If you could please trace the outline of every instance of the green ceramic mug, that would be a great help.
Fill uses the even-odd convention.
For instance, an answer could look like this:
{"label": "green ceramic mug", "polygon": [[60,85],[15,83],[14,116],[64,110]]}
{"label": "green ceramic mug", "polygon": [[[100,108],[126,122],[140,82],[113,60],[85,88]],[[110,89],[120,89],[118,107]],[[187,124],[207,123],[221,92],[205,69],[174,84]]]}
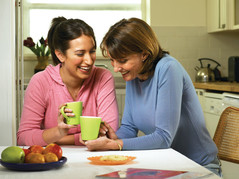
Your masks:
{"label": "green ceramic mug", "polygon": [[[82,114],[83,102],[79,101],[77,102],[72,102],[66,103],[66,106],[63,106],[60,111],[61,111],[62,114],[66,120],[66,123],[72,125],[76,125],[80,124],[80,117]],[[64,111],[66,109],[64,108],[67,108],[71,109],[75,116],[67,116]]]}
{"label": "green ceramic mug", "polygon": [[80,118],[81,132],[81,136],[82,140],[92,140],[97,139],[98,135],[99,135],[99,131],[101,122],[101,117],[87,116],[81,116]]}

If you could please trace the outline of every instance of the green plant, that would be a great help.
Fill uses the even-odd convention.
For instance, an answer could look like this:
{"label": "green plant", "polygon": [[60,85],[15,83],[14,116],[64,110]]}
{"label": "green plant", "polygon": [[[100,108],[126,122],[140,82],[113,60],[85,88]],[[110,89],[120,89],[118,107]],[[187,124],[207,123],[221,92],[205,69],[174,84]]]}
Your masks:
{"label": "green plant", "polygon": [[29,48],[37,57],[44,56],[49,56],[50,52],[50,50],[47,43],[47,39],[46,41],[42,36],[41,39],[39,41],[40,42],[39,45],[37,41],[37,44],[36,45],[31,37],[29,37],[25,40],[24,41],[23,45]]}

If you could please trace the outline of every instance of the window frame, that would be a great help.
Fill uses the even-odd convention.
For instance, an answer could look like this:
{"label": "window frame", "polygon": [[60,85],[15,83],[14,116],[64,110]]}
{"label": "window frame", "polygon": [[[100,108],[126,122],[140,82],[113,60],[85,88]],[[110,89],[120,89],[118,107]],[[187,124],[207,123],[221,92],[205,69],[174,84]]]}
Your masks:
{"label": "window frame", "polygon": [[[133,4],[128,4],[128,3],[123,5],[121,4],[113,4],[115,3],[105,5],[99,4],[86,4],[88,3],[82,4],[77,4],[49,3],[31,3],[27,1],[29,0],[24,0],[23,3],[24,3],[23,8],[23,14],[24,18],[23,23],[23,35],[24,39],[28,37],[30,33],[30,10],[33,9],[43,9],[62,10],[134,10],[136,9]],[[141,12],[141,19],[146,20],[146,1],[148,0],[140,0],[141,2],[141,8],[140,6]],[[25,48],[24,49],[24,55],[26,59],[31,59],[34,55],[29,49]],[[99,46],[100,42],[97,42],[97,57],[103,58],[103,57],[100,51]]]}

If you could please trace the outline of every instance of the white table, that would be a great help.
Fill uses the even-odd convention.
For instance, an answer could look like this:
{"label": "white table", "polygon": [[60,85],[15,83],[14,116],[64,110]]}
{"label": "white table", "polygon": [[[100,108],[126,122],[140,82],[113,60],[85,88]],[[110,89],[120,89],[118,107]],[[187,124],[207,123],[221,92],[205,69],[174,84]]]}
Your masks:
{"label": "white table", "polygon": [[[183,155],[172,149],[147,150],[129,151],[118,151],[92,152],[88,151],[86,147],[70,146],[62,146],[63,152],[63,156],[67,157],[67,161],[62,168],[45,171],[33,172],[11,171],[0,165],[0,179],[23,178],[29,179],[31,178],[38,179],[50,178],[85,179],[93,179],[96,175],[103,174],[119,170],[124,170],[128,168],[146,168],[151,169],[172,170],[189,171],[198,172],[202,172],[211,173],[210,171],[191,160]],[[92,156],[111,155],[109,154],[132,156],[137,157],[130,164],[118,165],[103,165],[92,165],[87,158]],[[221,178],[213,174],[206,178]],[[7,147],[5,146],[0,146],[0,153]]]}

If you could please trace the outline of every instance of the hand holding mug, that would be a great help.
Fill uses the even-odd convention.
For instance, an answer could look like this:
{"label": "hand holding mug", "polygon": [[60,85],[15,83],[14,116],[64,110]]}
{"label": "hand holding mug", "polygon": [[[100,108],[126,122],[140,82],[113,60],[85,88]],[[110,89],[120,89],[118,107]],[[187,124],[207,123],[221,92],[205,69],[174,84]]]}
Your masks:
{"label": "hand holding mug", "polygon": [[101,123],[99,135],[101,136],[105,136],[111,139],[116,140],[118,138],[116,134],[115,133],[115,132],[107,122],[103,122],[105,123]]}
{"label": "hand holding mug", "polygon": [[[77,126],[75,126],[66,124],[64,121],[65,118],[63,116],[61,112],[61,108],[64,106],[66,106],[66,104],[64,104],[59,107],[58,117],[57,122],[58,120],[58,126],[57,126],[60,133],[62,137],[67,135],[68,132],[70,128],[73,128]],[[75,115],[73,114],[71,109],[65,109],[65,112],[68,114],[66,115],[73,116]]]}
{"label": "hand holding mug", "polygon": [[100,151],[109,150],[108,146],[112,143],[112,140],[106,137],[100,137],[95,140],[86,141],[85,144],[88,149],[88,150],[93,151],[98,150]]}
{"label": "hand holding mug", "polygon": [[82,102],[78,101],[76,102],[70,102],[65,104],[67,105],[62,106],[60,110],[62,115],[63,115],[66,120],[66,123],[72,125],[79,125],[80,123],[80,117],[82,114]]}

